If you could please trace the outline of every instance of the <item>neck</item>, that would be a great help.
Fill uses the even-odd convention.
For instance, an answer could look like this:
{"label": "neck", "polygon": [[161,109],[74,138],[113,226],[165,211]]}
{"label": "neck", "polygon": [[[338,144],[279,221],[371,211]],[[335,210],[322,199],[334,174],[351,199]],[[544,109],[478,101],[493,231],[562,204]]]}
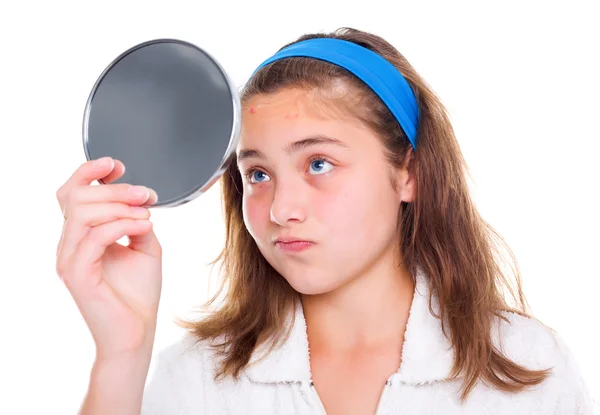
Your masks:
{"label": "neck", "polygon": [[377,350],[386,349],[401,350],[404,340],[404,335],[414,292],[413,279],[406,269],[393,260],[393,254],[389,253],[386,258],[382,258],[365,271],[344,285],[331,292],[318,295],[303,296],[302,301],[304,314],[307,324],[307,331],[311,352],[350,352],[360,350]]}

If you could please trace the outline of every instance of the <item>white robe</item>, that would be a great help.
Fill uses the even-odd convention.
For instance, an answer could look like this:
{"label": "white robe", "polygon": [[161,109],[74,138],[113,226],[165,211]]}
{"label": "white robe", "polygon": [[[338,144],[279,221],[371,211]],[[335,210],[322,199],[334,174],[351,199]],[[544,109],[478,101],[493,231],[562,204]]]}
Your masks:
{"label": "white robe", "polygon": [[[541,384],[518,394],[503,392],[480,383],[476,384],[464,405],[459,399],[461,379],[447,380],[453,361],[453,352],[448,341],[442,332],[440,321],[430,313],[428,306],[428,284],[425,276],[418,274],[403,347],[401,368],[382,387],[382,393],[376,415],[426,414],[513,415],[530,414],[593,415],[591,397],[572,354],[558,335],[536,321],[513,313],[505,313],[511,324],[498,320],[500,331],[494,330],[494,342],[510,359],[529,368],[542,369],[553,367],[553,374]],[[303,313],[299,306],[291,333],[282,347],[261,358],[260,349],[253,356],[251,363],[237,382],[230,379],[214,381],[215,361],[207,344],[186,335],[178,342],[162,350],[153,364],[145,390],[142,415],[242,414],[247,415],[326,414],[311,381],[308,341]],[[433,296],[433,307],[437,310],[437,299]]]}

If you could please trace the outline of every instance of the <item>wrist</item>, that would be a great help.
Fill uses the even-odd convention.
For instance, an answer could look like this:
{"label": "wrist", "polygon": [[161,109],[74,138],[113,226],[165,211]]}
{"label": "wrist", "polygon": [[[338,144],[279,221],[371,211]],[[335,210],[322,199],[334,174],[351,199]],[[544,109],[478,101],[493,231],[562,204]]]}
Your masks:
{"label": "wrist", "polygon": [[150,358],[153,350],[155,330],[152,328],[147,331],[143,338],[125,345],[126,344],[113,345],[109,342],[102,347],[97,344],[96,351],[96,356],[95,363],[100,364],[115,361],[124,363],[145,358]]}
{"label": "wrist", "polygon": [[141,350],[135,353],[105,356],[95,361],[91,373],[88,394],[80,414],[87,415],[105,414],[122,415],[136,415],[140,413],[144,389],[151,358],[151,348],[149,352]]}
{"label": "wrist", "polygon": [[105,351],[97,349],[94,364],[94,366],[101,367],[105,366],[108,367],[113,366],[117,367],[120,365],[130,366],[139,364],[141,362],[151,359],[153,347],[153,344],[147,344],[135,349],[119,351]]}

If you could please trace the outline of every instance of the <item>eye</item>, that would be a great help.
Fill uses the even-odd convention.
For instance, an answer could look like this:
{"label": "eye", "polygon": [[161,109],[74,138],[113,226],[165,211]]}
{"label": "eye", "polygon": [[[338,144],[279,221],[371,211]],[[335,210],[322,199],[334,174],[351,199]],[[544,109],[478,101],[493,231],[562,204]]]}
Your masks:
{"label": "eye", "polygon": [[250,183],[260,183],[270,181],[270,177],[263,172],[255,169],[256,170],[251,170],[246,173],[245,175],[247,179]]}
{"label": "eye", "polygon": [[310,161],[310,168],[309,170],[310,174],[314,174],[317,175],[326,173],[332,170],[334,166],[329,162],[325,160],[322,158],[316,158]]}

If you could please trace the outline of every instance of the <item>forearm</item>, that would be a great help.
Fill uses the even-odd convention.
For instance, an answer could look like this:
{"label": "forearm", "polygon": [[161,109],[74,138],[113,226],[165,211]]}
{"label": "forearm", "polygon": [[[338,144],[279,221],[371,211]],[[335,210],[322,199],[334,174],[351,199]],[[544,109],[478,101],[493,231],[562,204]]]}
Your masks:
{"label": "forearm", "polygon": [[151,349],[133,355],[116,358],[97,359],[92,369],[88,391],[80,411],[80,415],[140,415],[145,383],[149,368],[151,357]]}

